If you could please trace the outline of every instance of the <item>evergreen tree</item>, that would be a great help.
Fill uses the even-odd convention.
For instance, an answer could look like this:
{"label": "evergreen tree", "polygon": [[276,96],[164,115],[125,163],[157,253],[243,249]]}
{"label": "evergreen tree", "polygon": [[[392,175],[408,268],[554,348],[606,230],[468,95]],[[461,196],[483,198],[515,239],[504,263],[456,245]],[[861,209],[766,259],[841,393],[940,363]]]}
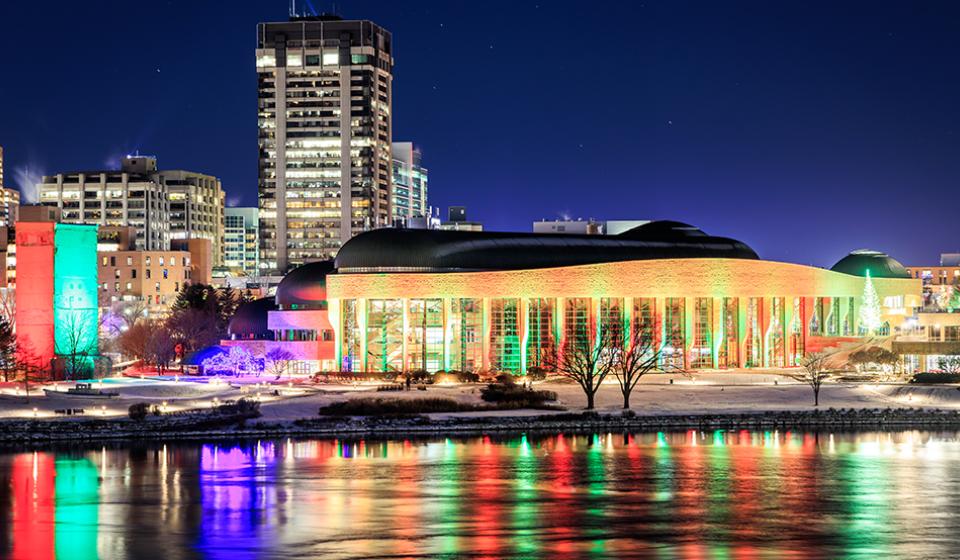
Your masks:
{"label": "evergreen tree", "polygon": [[882,324],[881,310],[879,298],[871,278],[870,271],[867,270],[866,277],[859,316],[860,322],[860,329],[867,334],[875,334],[880,328]]}

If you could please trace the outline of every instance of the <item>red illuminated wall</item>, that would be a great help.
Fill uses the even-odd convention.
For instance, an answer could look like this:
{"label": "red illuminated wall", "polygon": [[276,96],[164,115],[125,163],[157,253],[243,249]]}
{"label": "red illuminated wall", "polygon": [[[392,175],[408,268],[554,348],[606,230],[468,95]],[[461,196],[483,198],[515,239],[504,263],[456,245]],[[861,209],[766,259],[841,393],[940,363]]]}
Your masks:
{"label": "red illuminated wall", "polygon": [[15,318],[18,339],[28,347],[38,366],[47,367],[54,356],[54,246],[55,222],[18,222],[16,233],[17,257],[17,274],[18,280],[15,298],[16,307]]}

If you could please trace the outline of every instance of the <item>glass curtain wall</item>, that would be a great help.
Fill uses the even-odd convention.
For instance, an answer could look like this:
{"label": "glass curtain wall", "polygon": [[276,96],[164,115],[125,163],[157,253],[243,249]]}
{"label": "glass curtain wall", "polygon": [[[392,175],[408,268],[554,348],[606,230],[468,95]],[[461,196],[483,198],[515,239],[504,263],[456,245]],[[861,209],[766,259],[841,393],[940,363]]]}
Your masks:
{"label": "glass curtain wall", "polygon": [[695,298],[694,305],[694,337],[692,348],[691,367],[700,369],[713,367],[712,331],[713,311],[713,298]]}
{"label": "glass curtain wall", "polygon": [[723,298],[721,323],[723,331],[718,353],[718,368],[735,368],[739,367],[739,298]]}
{"label": "glass curtain wall", "polygon": [[341,331],[342,335],[341,348],[342,363],[341,370],[345,372],[359,371],[362,367],[361,353],[361,338],[358,303],[356,299],[347,299],[342,301],[341,316]]}
{"label": "glass curtain wall", "polygon": [[659,344],[659,339],[657,326],[656,307],[656,302],[655,298],[634,298],[633,303],[632,330],[638,334],[635,341],[631,335],[631,342],[636,342],[649,348],[653,351],[657,351]]}
{"label": "glass curtain wall", "polygon": [[664,316],[664,345],[661,356],[661,364],[664,369],[685,369],[685,334],[684,330],[685,312],[685,303],[683,298],[666,298]]}
{"label": "glass curtain wall", "polygon": [[599,326],[601,334],[601,339],[606,341],[607,347],[614,348],[618,347],[622,348],[625,340],[623,306],[623,298],[601,298],[600,303],[600,321]]}
{"label": "glass curtain wall", "polygon": [[444,359],[443,328],[443,299],[412,299],[408,301],[407,364],[408,371],[424,370],[430,372],[434,372],[443,368]]}
{"label": "glass curtain wall", "polygon": [[747,304],[746,315],[745,352],[744,367],[751,368],[762,367],[762,336],[760,322],[762,302],[760,298],[749,298]]}
{"label": "glass curtain wall", "polygon": [[402,300],[396,299],[387,300],[368,300],[367,313],[367,372],[401,372],[403,367],[403,311]]}
{"label": "glass curtain wall", "polygon": [[788,366],[800,366],[805,352],[803,327],[804,307],[804,302],[803,298],[793,298],[793,316],[789,330],[790,343],[789,344],[789,359]]}
{"label": "glass curtain wall", "polygon": [[495,298],[490,300],[490,368],[495,371],[519,372],[520,368],[519,304],[519,298]]}
{"label": "glass curtain wall", "polygon": [[581,351],[588,351],[593,346],[593,331],[591,323],[591,298],[567,298],[565,302],[564,325],[564,352],[571,348],[575,348]]}
{"label": "glass curtain wall", "polygon": [[555,338],[555,322],[556,298],[532,298],[528,300],[526,364],[527,368],[535,367],[542,368],[556,363],[557,351],[557,344]]}
{"label": "glass curtain wall", "polygon": [[770,312],[767,342],[767,365],[770,367],[784,367],[785,363],[784,312],[784,298],[780,297],[774,297],[770,299]]}
{"label": "glass curtain wall", "polygon": [[481,299],[475,298],[456,298],[451,301],[450,331],[452,339],[450,345],[450,367],[458,371],[473,372],[483,368],[483,304]]}

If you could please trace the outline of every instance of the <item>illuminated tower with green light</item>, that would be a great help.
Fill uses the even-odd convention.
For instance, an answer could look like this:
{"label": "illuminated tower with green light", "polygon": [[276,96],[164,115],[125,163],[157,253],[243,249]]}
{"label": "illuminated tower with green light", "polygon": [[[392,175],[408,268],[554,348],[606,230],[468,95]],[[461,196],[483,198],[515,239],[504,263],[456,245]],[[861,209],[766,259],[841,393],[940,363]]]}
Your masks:
{"label": "illuminated tower with green light", "polygon": [[80,373],[92,373],[93,358],[98,355],[98,321],[97,288],[98,284],[97,265],[97,226],[70,224],[58,224],[55,231],[54,278],[54,297],[55,353],[62,361],[66,373],[73,377]]}

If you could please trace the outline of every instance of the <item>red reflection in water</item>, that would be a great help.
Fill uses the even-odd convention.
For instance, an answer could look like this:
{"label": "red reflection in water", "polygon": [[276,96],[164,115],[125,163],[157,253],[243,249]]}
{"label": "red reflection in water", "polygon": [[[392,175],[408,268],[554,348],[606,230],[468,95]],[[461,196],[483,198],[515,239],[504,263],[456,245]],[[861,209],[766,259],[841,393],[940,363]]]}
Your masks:
{"label": "red reflection in water", "polygon": [[574,456],[567,439],[562,433],[555,437],[555,444],[549,456],[549,472],[553,475],[546,480],[552,480],[546,490],[552,495],[554,500],[552,508],[545,512],[545,525],[552,541],[551,551],[566,555],[574,553],[576,547],[574,539],[579,535],[577,520],[577,510],[573,496],[574,470]]}
{"label": "red reflection in water", "polygon": [[34,453],[17,455],[13,460],[12,473],[12,482],[14,499],[12,521],[13,546],[11,560],[40,560],[53,559],[55,555],[55,464],[53,456],[47,454]]}
{"label": "red reflection in water", "polygon": [[502,490],[498,482],[497,476],[500,472],[499,457],[501,446],[492,444],[489,436],[483,436],[479,457],[476,462],[476,479],[473,494],[477,502],[472,515],[468,515],[468,524],[474,528],[473,550],[483,558],[496,558],[500,551],[500,537],[502,517],[504,513],[500,503]]}

